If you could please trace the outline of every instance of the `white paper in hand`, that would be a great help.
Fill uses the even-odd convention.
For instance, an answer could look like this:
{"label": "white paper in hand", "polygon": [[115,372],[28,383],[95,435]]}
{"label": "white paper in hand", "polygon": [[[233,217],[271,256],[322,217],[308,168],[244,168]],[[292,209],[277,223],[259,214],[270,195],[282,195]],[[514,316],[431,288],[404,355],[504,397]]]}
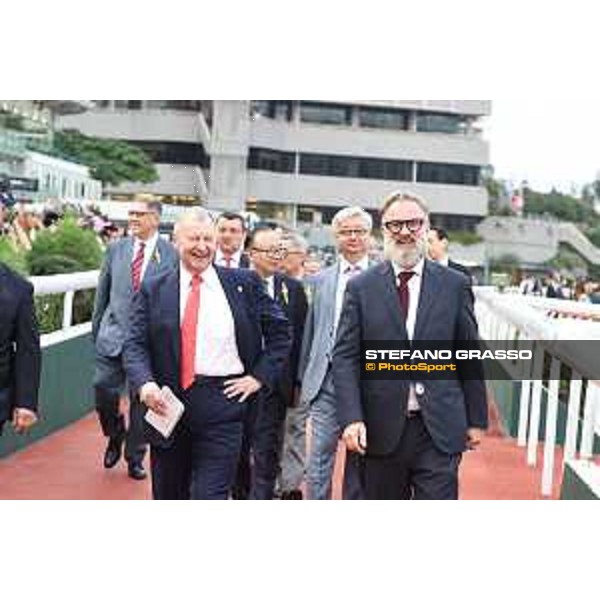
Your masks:
{"label": "white paper in hand", "polygon": [[173,393],[169,387],[165,386],[161,389],[161,395],[167,406],[167,412],[165,416],[160,415],[151,410],[146,411],[145,420],[166,438],[170,436],[173,430],[180,419],[184,411],[184,405]]}

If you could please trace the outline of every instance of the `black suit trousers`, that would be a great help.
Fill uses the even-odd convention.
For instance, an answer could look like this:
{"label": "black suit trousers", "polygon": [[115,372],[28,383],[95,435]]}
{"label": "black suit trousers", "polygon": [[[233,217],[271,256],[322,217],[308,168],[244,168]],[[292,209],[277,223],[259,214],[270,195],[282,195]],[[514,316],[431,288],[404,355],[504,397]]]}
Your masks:
{"label": "black suit trousers", "polygon": [[400,442],[392,454],[381,457],[367,456],[364,464],[365,486],[366,498],[372,500],[458,500],[458,469],[462,455],[450,455],[442,453],[435,447],[421,416],[419,415],[407,419]]}
{"label": "black suit trousers", "polygon": [[247,406],[226,398],[223,391],[223,383],[226,378],[205,378],[197,380],[181,399],[185,406],[184,415],[173,433],[174,438],[171,446],[165,448],[151,446],[152,491],[154,499],[203,499],[210,500],[227,499],[234,481],[241,447],[243,422]]}

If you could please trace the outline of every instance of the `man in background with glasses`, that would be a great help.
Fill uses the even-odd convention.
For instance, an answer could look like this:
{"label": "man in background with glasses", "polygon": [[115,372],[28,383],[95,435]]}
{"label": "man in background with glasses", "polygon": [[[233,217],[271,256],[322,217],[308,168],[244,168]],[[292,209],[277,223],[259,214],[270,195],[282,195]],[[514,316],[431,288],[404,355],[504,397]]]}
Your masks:
{"label": "man in background with glasses", "polygon": [[347,449],[364,457],[365,492],[368,499],[458,499],[458,469],[462,453],[479,445],[487,422],[486,388],[483,379],[465,378],[459,362],[458,372],[449,373],[444,381],[421,381],[417,377],[401,380],[361,380],[362,364],[361,341],[386,341],[413,342],[425,340],[450,342],[478,340],[478,334],[469,283],[463,275],[426,259],[426,237],[429,226],[429,212],[423,200],[414,195],[398,192],[387,200],[382,211],[382,220],[386,261],[348,283],[333,358],[333,375],[337,401],[337,412]]}
{"label": "man in background with glasses", "polygon": [[[249,236],[247,247],[252,269],[259,275],[268,294],[283,310],[292,328],[292,345],[284,370],[273,390],[259,392],[250,404],[246,419],[242,449],[233,497],[237,499],[255,499],[260,500],[273,499],[283,445],[284,427],[287,408],[294,403],[299,355],[307,309],[306,295],[301,283],[281,273],[282,264],[288,253],[281,239],[281,231],[266,224],[255,228]],[[294,497],[284,499],[299,499]]]}
{"label": "man in background with glasses", "polygon": [[139,289],[144,279],[174,269],[178,263],[177,253],[171,244],[160,237],[158,232],[162,205],[150,194],[138,194],[131,205],[128,213],[129,236],[108,246],[97,286],[92,324],[92,335],[96,352],[96,364],[94,382],[96,408],[103,434],[109,439],[103,458],[103,464],[106,469],[112,469],[120,460],[124,443],[129,476],[138,481],[146,478],[143,462],[146,450],[143,432],[143,408],[136,394],[129,395],[129,422],[127,428],[123,416],[120,412],[120,397],[125,388],[126,376],[123,360],[123,346],[129,321],[129,308],[133,296]]}
{"label": "man in background with glasses", "polygon": [[[309,499],[326,500],[331,498],[333,472],[341,432],[336,414],[337,392],[334,385],[331,368],[332,352],[342,308],[343,298],[347,283],[371,266],[368,256],[372,219],[369,213],[359,207],[347,207],[337,212],[332,221],[332,227],[338,251],[338,259],[336,263],[320,272],[309,286],[309,294],[312,299],[307,319],[300,360],[299,375],[302,385],[300,402],[305,405],[310,417],[311,437],[307,468],[307,493]],[[344,478],[344,490],[343,495],[345,499],[360,499],[362,495],[359,456],[347,456]]]}

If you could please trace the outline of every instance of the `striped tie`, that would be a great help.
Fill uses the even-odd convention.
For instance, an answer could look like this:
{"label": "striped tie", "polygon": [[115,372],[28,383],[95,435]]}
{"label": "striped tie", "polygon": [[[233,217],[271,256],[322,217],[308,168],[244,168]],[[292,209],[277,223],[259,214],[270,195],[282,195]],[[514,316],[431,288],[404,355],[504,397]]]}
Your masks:
{"label": "striped tie", "polygon": [[144,256],[145,242],[139,242],[139,246],[138,251],[132,263],[131,269],[132,277],[132,285],[135,292],[139,290],[141,283],[141,278],[142,268],[144,260]]}

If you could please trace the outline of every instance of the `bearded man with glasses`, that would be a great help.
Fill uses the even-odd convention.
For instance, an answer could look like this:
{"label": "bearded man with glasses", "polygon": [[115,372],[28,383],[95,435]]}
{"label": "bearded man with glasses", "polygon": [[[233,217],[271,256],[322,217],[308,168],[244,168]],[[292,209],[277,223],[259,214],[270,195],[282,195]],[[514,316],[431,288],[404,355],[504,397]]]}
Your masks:
{"label": "bearded man with glasses", "polygon": [[463,451],[478,448],[487,424],[487,407],[485,383],[481,375],[466,374],[460,367],[444,376],[445,380],[420,380],[417,371],[411,378],[391,380],[361,379],[362,364],[361,343],[368,341],[403,342],[410,345],[420,341],[443,342],[452,346],[458,342],[473,342],[479,339],[469,282],[464,275],[426,259],[426,237],[429,226],[429,211],[424,201],[415,195],[398,192],[387,199],[381,213],[386,261],[348,282],[333,355],[333,376],[337,405],[337,413],[347,451],[364,456],[365,493],[368,499],[458,499],[458,469]]}

